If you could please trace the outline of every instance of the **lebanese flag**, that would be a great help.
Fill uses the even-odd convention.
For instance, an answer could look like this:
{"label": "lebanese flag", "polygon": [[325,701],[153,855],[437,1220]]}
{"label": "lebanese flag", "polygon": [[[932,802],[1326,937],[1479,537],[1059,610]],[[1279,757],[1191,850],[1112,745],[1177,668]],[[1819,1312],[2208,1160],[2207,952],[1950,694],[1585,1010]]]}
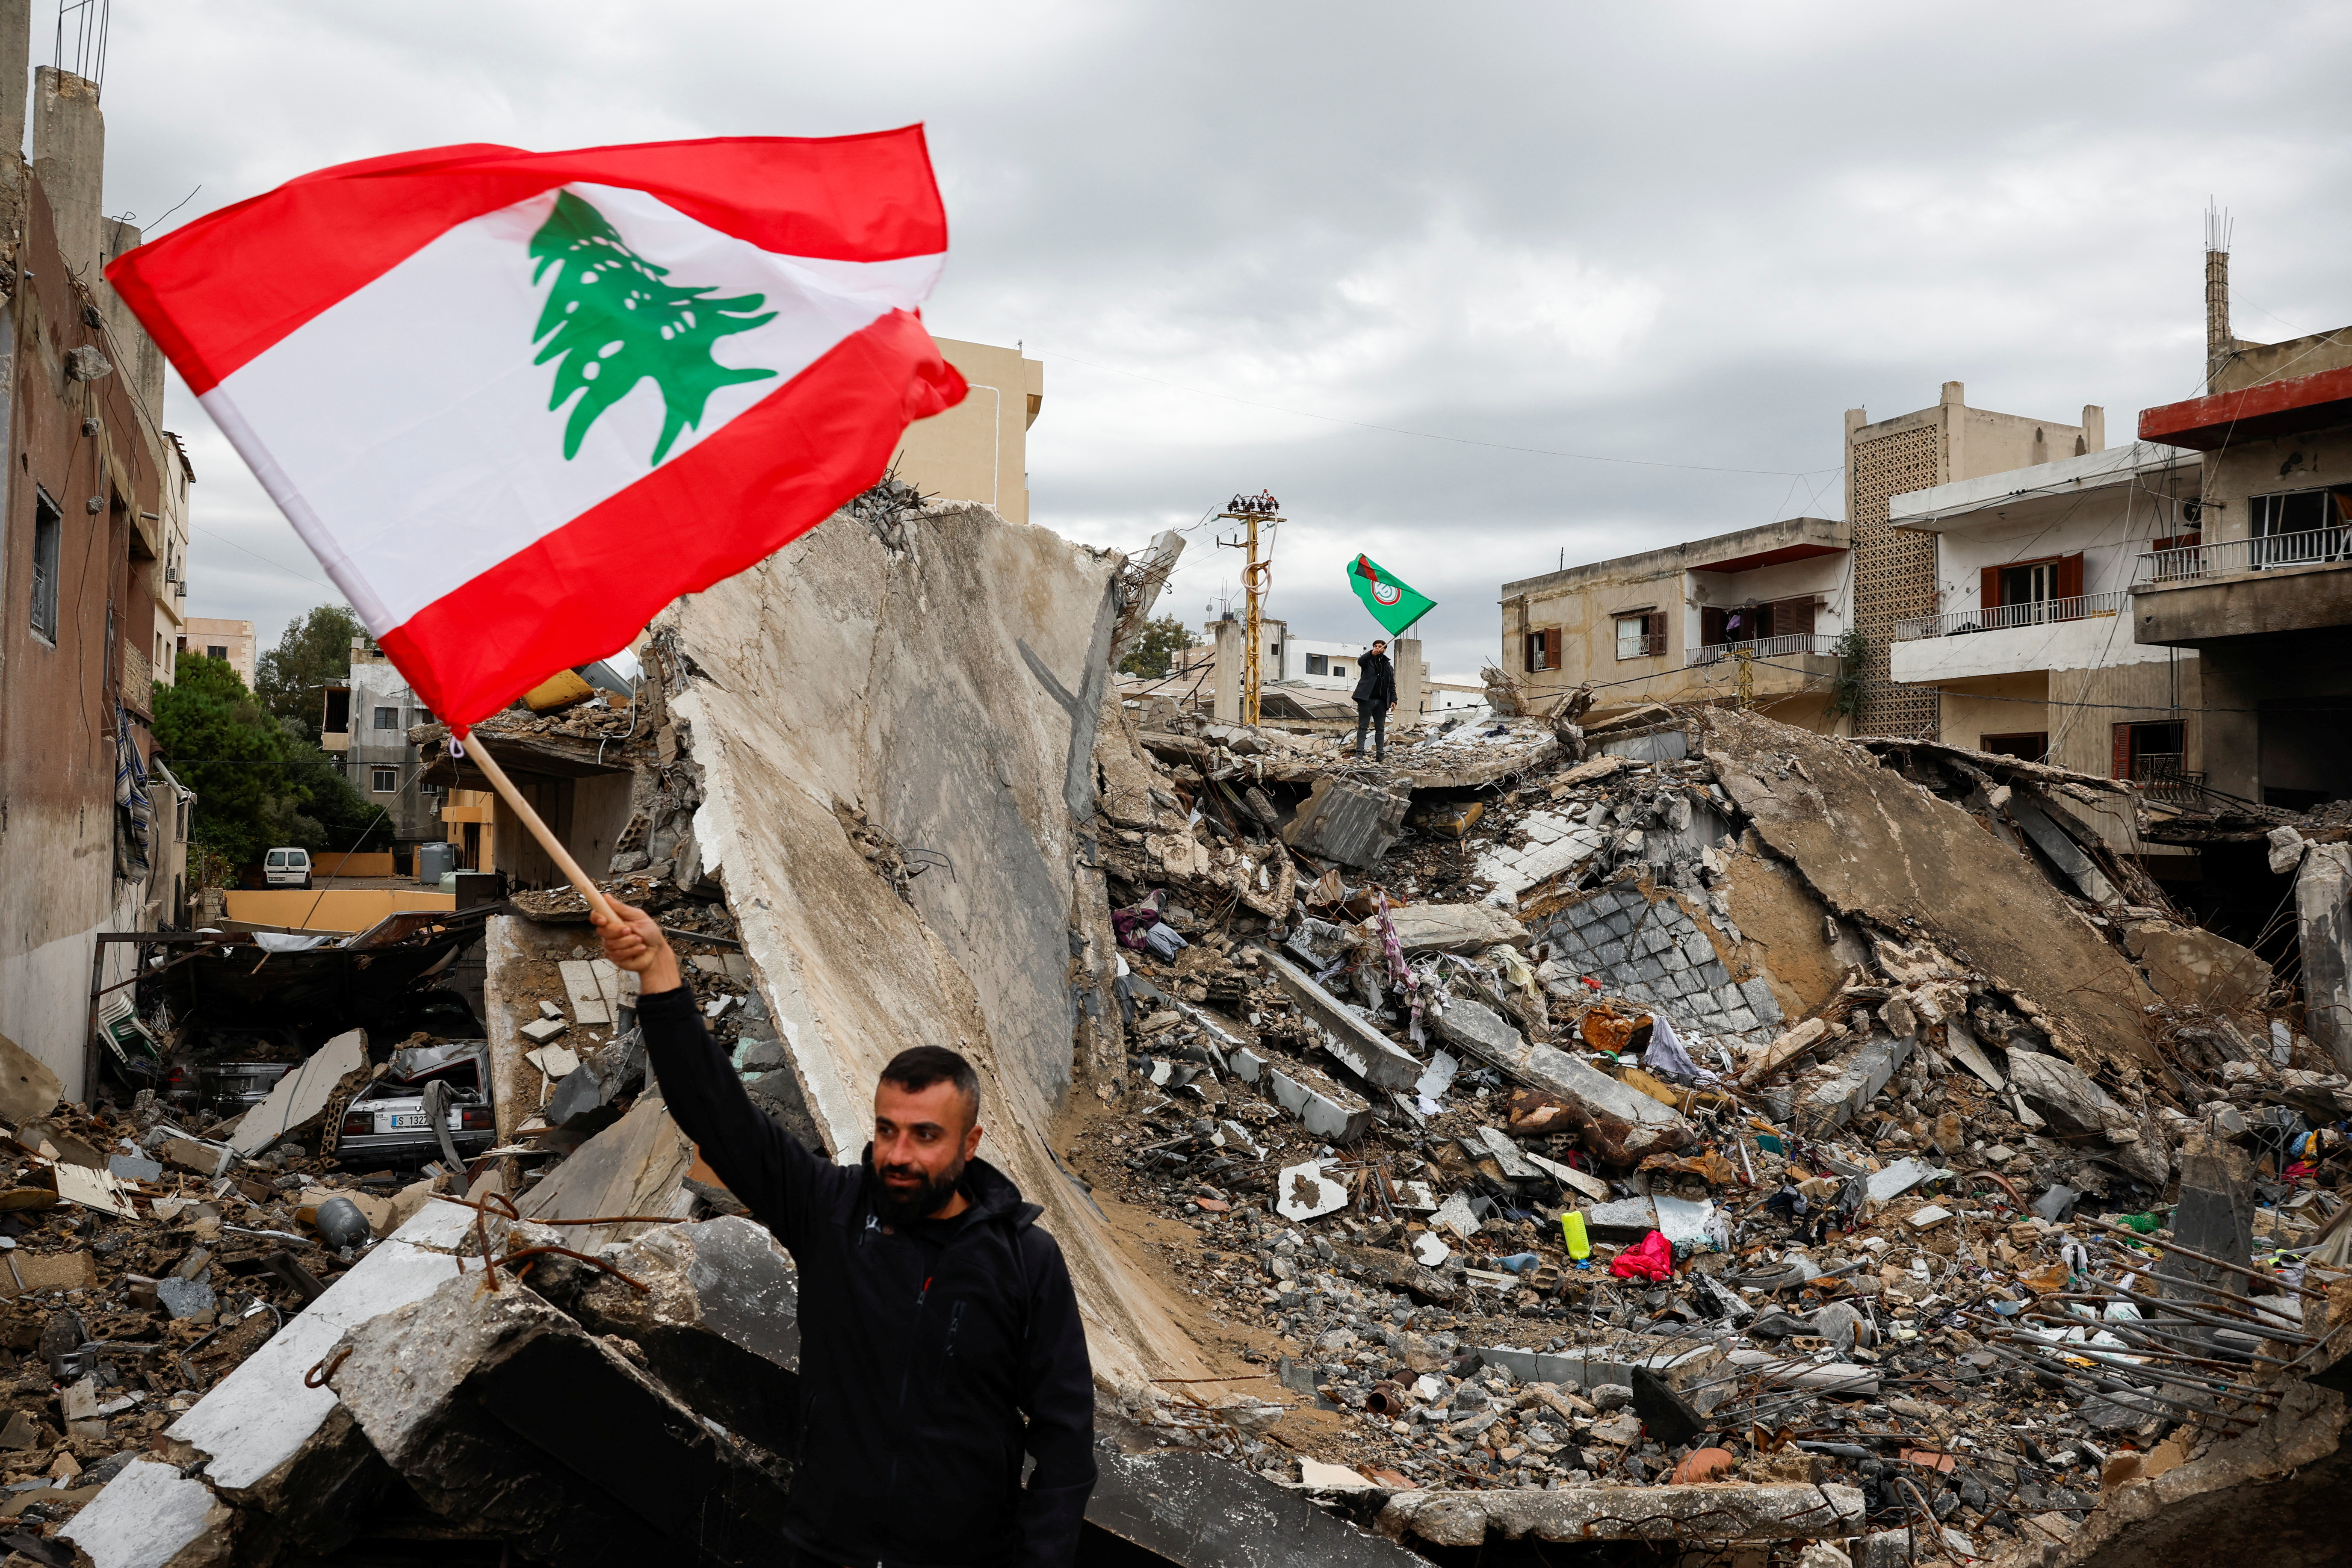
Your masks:
{"label": "lebanese flag", "polygon": [[412,685],[459,732],[558,670],[618,651],[668,602],[745,568],[797,537],[879,478],[906,426],[961,402],[966,384],[940,356],[918,313],[945,264],[946,222],[920,127],[836,139],[729,138],[540,153],[483,144],[425,150],[329,168],[199,220],[117,258],[105,272]]}

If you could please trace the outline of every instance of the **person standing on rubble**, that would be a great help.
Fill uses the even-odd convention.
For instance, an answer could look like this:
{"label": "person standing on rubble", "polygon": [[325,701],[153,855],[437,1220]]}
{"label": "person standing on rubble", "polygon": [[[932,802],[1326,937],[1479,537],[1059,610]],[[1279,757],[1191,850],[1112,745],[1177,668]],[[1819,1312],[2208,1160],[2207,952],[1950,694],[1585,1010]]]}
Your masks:
{"label": "person standing on rubble", "polygon": [[1384,761],[1386,716],[1397,704],[1397,689],[1385,639],[1375,639],[1369,649],[1359,657],[1359,679],[1352,694],[1359,718],[1355,753],[1360,758],[1368,725],[1375,737],[1375,761]]}
{"label": "person standing on rubble", "polygon": [[[875,1137],[855,1168],[821,1160],[754,1106],[704,1021],[660,928],[642,910],[611,900],[614,921],[599,923],[608,960],[642,976],[637,1020],[671,1115],[729,1188],[789,1249],[797,1266],[800,1334],[799,1439],[784,1528],[795,1568],[904,1563],[1056,1568],[1075,1562],[1086,1502],[1095,1483],[1092,1373],[1079,1310],[1061,1251],[1011,1180],[975,1153],[982,1140],[976,1074],[961,1054],[934,1045],[904,1050],[883,1069],[875,1094]],[[1025,1487],[1021,1480],[1024,1452],[1036,1462]]]}

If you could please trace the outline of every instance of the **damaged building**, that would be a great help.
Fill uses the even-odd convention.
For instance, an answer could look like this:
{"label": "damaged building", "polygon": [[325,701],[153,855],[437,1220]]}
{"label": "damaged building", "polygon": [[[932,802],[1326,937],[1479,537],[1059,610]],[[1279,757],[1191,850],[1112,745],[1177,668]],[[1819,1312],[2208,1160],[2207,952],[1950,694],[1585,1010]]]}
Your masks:
{"label": "damaged building", "polygon": [[[953,1045],[980,1069],[988,1154],[1038,1205],[1069,1263],[1097,1380],[1097,1467],[1081,1561],[1225,1564],[1619,1561],[1835,1565],[2189,1563],[2259,1542],[2286,1565],[2333,1561],[2352,1273],[2343,1126],[2352,1092],[2309,959],[2296,978],[2198,923],[2095,819],[2164,810],[2131,781],[1935,740],[1833,737],[1733,706],[1595,705],[1572,688],[1406,729],[1375,765],[1311,722],[1248,728],[1118,692],[1110,670],[1151,607],[1150,574],[1118,554],[886,483],[775,557],[665,612],[646,638],[638,690],[501,714],[474,731],[604,885],[655,914],[755,1104],[828,1158],[856,1160],[879,1068],[908,1044]],[[765,1562],[790,1480],[799,1346],[793,1267],[674,1124],[646,1067],[630,978],[604,964],[582,900],[544,867],[483,921],[479,1051],[433,1026],[321,1047],[265,1105],[194,1126],[155,1096],[119,1108],[0,1103],[17,1191],[7,1332],[25,1366],[0,1435],[13,1551],[109,1568],[215,1563]],[[342,1130],[394,1089],[495,1121],[398,1180],[357,1172]],[[2315,812],[2257,827],[2314,887],[2305,942],[2346,929],[2309,866],[2341,866],[2343,831]],[[431,724],[410,732],[416,762],[450,788],[478,787]],[[461,1059],[488,1080],[477,1100],[432,1082]]]}

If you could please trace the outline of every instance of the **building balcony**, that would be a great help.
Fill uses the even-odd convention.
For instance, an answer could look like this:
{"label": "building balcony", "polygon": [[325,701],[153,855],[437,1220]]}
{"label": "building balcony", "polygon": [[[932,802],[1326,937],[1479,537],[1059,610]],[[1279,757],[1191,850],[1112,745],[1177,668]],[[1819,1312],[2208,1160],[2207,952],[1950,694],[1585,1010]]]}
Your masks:
{"label": "building balcony", "polygon": [[1784,636],[1701,646],[1685,650],[1685,667],[1695,668],[1727,660],[1737,661],[1743,652],[1757,659],[1791,660],[1803,657],[1823,657],[1834,659],[1834,637],[1817,634],[1792,634]]}
{"label": "building balcony", "polygon": [[2241,540],[2203,542],[2144,552],[2136,560],[2133,616],[2136,639],[2142,644],[2187,646],[2236,637],[2352,626],[2352,529],[2339,526]]}
{"label": "building balcony", "polygon": [[2032,601],[1987,609],[1966,609],[1896,622],[1890,651],[1890,674],[1898,682],[1935,682],[2063,668],[2090,668],[2115,662],[2115,653],[2132,647],[2116,621],[2129,610],[2131,593],[2119,591],[2053,600]]}

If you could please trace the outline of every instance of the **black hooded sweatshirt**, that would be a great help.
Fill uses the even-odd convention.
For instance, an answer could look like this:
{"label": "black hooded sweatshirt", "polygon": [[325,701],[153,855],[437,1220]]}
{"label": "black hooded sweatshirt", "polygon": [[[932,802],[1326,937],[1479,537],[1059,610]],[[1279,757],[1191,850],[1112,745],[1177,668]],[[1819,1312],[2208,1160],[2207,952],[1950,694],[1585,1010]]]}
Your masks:
{"label": "black hooded sweatshirt", "polygon": [[[638,1013],[651,1062],[672,1116],[732,1194],[791,1251],[797,1268],[801,1343],[797,1439],[788,1522],[793,1543],[814,1563],[919,1568],[1060,1568],[1074,1562],[1086,1503],[1097,1478],[1092,1448],[1094,1393],[1083,1325],[1062,1254],[1011,1180],[982,1160],[970,1161],[961,1188],[971,1205],[958,1216],[884,1228],[873,1207],[870,1149],[855,1168],[823,1162],[753,1106],[685,988],[643,996]],[[1021,1484],[1024,1451],[1037,1461],[1027,1486]]]}
{"label": "black hooded sweatshirt", "polygon": [[1397,692],[1391,662],[1388,655],[1369,650],[1359,656],[1359,679],[1352,692],[1353,700],[1385,705],[1393,704],[1397,700]]}

